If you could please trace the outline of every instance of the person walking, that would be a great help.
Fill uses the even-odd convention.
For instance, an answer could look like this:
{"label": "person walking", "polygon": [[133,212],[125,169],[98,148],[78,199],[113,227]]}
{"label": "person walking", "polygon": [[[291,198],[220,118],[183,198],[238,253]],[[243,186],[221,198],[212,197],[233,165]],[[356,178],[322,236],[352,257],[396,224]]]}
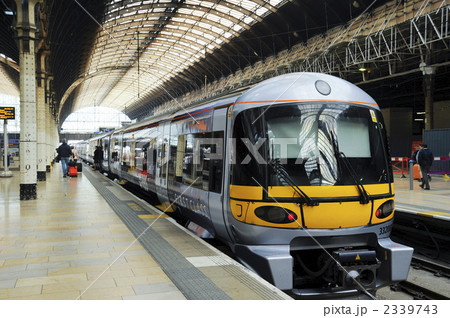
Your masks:
{"label": "person walking", "polygon": [[417,161],[420,167],[420,168],[422,175],[422,184],[419,186],[425,190],[430,190],[429,179],[428,173],[429,173],[432,164],[434,160],[434,158],[431,150],[427,148],[427,144],[423,143],[421,144],[420,145],[420,149],[417,154]]}
{"label": "person walking", "polygon": [[64,179],[68,174],[68,164],[73,154],[70,146],[67,144],[66,139],[63,139],[63,141],[61,145],[57,148],[57,152],[61,162],[63,175]]}

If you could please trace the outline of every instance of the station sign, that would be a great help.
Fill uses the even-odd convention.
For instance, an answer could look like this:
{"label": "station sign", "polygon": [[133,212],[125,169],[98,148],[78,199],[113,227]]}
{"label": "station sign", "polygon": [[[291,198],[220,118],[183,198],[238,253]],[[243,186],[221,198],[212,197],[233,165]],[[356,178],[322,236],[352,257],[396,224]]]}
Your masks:
{"label": "station sign", "polygon": [[15,119],[15,108],[13,107],[1,107],[0,105],[0,119]]}

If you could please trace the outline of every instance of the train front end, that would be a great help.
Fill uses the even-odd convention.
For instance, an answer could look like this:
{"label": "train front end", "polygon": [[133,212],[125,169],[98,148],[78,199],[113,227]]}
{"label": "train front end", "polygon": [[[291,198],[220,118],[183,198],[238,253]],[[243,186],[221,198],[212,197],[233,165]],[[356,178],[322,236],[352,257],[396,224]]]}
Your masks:
{"label": "train front end", "polygon": [[392,282],[406,280],[412,255],[412,248],[392,242],[389,237],[392,228],[395,204],[394,199],[394,185],[385,129],[380,110],[371,98],[354,85],[331,76],[311,73],[290,75],[266,82],[243,95],[233,107],[231,136],[234,148],[230,156],[229,218],[230,230],[234,240],[233,249],[242,262],[281,289],[290,290],[299,296],[307,298],[344,297],[374,294],[377,288]]}

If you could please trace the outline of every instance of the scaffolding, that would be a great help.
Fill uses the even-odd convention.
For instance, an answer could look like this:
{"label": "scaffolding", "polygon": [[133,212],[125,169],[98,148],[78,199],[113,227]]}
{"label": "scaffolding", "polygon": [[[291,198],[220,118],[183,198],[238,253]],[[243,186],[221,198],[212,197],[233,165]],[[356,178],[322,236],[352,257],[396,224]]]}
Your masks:
{"label": "scaffolding", "polygon": [[[363,82],[367,80],[367,72],[371,69],[383,69],[383,74],[388,76],[398,74],[399,70],[412,67],[416,70],[421,70],[427,62],[427,56],[432,50],[436,52],[448,50],[450,42],[449,29],[449,17],[450,7],[445,0],[425,0],[421,1],[393,1],[362,15],[343,26],[335,27],[324,34],[313,37],[305,43],[300,43],[285,51],[237,71],[226,78],[221,79],[217,86],[210,86],[190,93],[175,102],[171,101],[157,106],[146,112],[145,117],[169,112],[189,106],[203,99],[224,94],[228,91],[256,83],[268,78],[288,72],[316,72],[332,74],[345,78],[352,74],[361,74]],[[450,63],[442,60],[438,66]],[[220,87],[220,91],[211,91],[215,87]]]}

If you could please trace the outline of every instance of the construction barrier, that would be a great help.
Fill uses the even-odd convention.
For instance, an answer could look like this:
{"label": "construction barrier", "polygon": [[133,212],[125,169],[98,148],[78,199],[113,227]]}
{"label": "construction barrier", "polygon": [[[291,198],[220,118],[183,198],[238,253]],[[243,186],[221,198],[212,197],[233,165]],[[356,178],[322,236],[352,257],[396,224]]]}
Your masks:
{"label": "construction barrier", "polygon": [[404,178],[406,177],[405,174],[408,174],[409,170],[409,166],[408,161],[409,163],[409,158],[407,157],[393,157],[391,158],[392,164],[392,169],[394,174],[401,174],[403,179]]}
{"label": "construction barrier", "polygon": [[450,157],[434,157],[434,161],[432,166],[430,170],[430,174],[445,175],[449,175],[450,173]]}
{"label": "construction barrier", "polygon": [[[434,157],[434,161],[429,174],[443,175],[445,178],[449,178],[450,172],[450,157]],[[409,162],[410,158],[406,157],[391,157],[392,165],[392,169],[394,174],[401,174],[402,178],[407,176],[404,175],[409,173]]]}

